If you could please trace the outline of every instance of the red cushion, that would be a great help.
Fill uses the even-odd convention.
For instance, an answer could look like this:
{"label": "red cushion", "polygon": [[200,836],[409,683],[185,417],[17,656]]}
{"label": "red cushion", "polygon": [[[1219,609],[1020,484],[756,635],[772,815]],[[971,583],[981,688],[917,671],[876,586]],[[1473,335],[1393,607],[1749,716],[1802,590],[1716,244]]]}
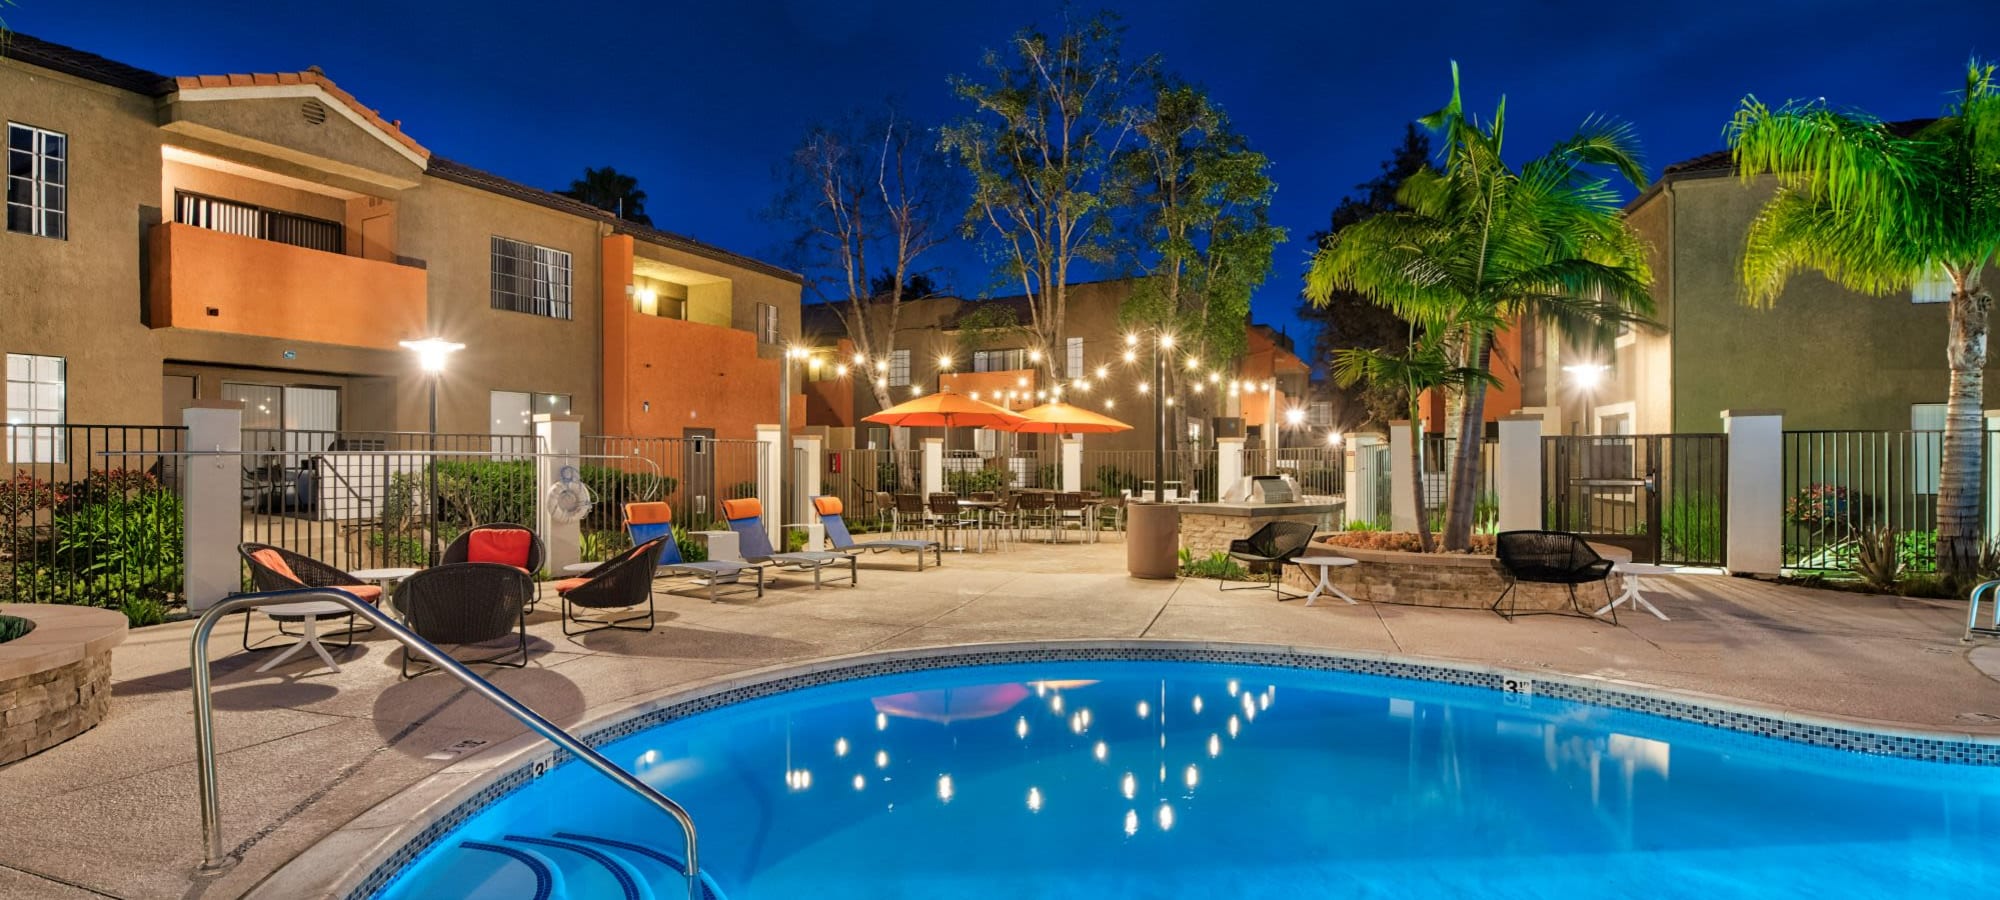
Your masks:
{"label": "red cushion", "polygon": [[572,577],[552,582],[553,586],[558,593],[566,593],[589,582],[590,579],[582,577]]}
{"label": "red cushion", "polygon": [[469,562],[485,562],[506,564],[526,570],[532,549],[533,534],[525,530],[509,529],[480,529],[472,532],[468,538],[467,558]]}
{"label": "red cushion", "polygon": [[302,580],[295,574],[282,555],[277,550],[268,548],[254,551],[251,555],[258,563],[268,570],[294,582],[303,584]]}
{"label": "red cushion", "polygon": [[341,585],[339,589],[351,594],[368,603],[379,605],[383,591],[380,586],[372,584],[360,584],[358,585]]}

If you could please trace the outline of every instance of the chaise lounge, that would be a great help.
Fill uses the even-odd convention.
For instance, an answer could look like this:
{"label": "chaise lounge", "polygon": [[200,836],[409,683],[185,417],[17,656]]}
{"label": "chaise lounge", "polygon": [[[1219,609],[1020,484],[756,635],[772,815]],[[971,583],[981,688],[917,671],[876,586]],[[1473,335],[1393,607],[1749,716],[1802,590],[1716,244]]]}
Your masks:
{"label": "chaise lounge", "polygon": [[[671,507],[667,502],[631,502],[625,505],[626,528],[635,545],[664,538],[656,571],[658,576],[684,576],[694,578],[694,585],[707,587],[710,602],[718,602],[721,597],[754,592],[759,599],[764,595],[763,566],[751,563],[722,560],[691,562],[684,559],[673,536]],[[722,590],[724,585],[734,585],[733,590]],[[746,585],[742,578],[747,572],[750,577]]]}
{"label": "chaise lounge", "polygon": [[772,549],[761,515],[761,502],[754,498],[724,500],[723,509],[729,528],[737,534],[740,554],[747,561],[774,565],[781,568],[813,572],[816,590],[823,586],[825,570],[844,562],[849,569],[846,579],[850,586],[858,585],[858,563],[854,555],[847,553],[816,551],[777,553]]}
{"label": "chaise lounge", "polygon": [[934,554],[938,565],[942,565],[942,542],[919,539],[882,539],[863,543],[855,541],[845,524],[841,498],[834,496],[813,497],[813,504],[828,539],[836,551],[852,554],[863,552],[881,553],[891,551],[912,552],[916,554],[917,567],[920,572],[925,568],[924,553],[928,551]]}

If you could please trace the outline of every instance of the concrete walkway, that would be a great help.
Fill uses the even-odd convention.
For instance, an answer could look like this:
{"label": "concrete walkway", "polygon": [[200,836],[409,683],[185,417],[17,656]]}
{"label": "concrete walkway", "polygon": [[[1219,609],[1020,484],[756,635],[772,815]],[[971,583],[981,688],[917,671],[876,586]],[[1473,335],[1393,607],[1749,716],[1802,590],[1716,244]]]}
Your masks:
{"label": "concrete walkway", "polygon": [[[693,682],[776,663],[889,648],[1060,638],[1160,638],[1255,642],[1378,652],[1624,679],[1829,716],[1945,731],[2000,734],[2000,686],[1974,665],[1961,642],[1962,604],[1780,587],[1718,575],[1651,579],[1653,599],[1673,621],[1621,610],[1623,627],[1561,617],[1526,618],[1511,624],[1484,612],[1322,602],[1311,608],[1256,592],[1220,593],[1212,582],[1141,582],[1123,576],[1123,544],[1114,539],[1097,545],[1035,546],[987,555],[951,555],[942,569],[901,571],[899,555],[870,557],[859,588],[800,589],[797,577],[759,601],[662,596],[660,626],[650,633],[603,633],[569,640],[546,611],[533,619],[533,661],[527,669],[496,671],[492,680],[560,724],[577,723]],[[467,741],[499,743],[522,729],[442,675],[400,681],[392,641],[374,639],[336,656],[345,670],[337,675],[300,660],[263,676],[251,672],[267,655],[239,653],[234,624],[218,632],[214,655],[226,838],[243,862],[212,883],[190,877],[199,856],[187,656],[190,622],[137,631],[116,651],[114,705],[104,724],[67,744],[0,770],[0,898],[222,898],[238,896],[306,847],[376,803],[458,759],[447,749]]]}

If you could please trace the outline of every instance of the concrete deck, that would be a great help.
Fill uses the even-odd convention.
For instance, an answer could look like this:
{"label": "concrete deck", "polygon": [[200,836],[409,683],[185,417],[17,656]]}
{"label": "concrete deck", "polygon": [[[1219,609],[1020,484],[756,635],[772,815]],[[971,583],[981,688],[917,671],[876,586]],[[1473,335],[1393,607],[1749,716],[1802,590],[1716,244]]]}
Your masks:
{"label": "concrete deck", "polygon": [[[1114,540],[949,557],[944,567],[920,573],[894,568],[904,556],[869,557],[859,588],[802,589],[796,576],[763,598],[722,602],[665,594],[656,631],[564,638],[552,612],[534,617],[531,666],[494,672],[492,680],[558,723],[573,724],[700,680],[778,663],[878,649],[1056,638],[1157,638],[1255,642],[1377,652],[1623,679],[1865,723],[2000,735],[2000,686],[1980,670],[2000,671],[2000,648],[1961,645],[1962,604],[1789,588],[1713,575],[1649,579],[1651,597],[1673,621],[1621,609],[1622,628],[1573,618],[1537,617],[1509,624],[1486,612],[1323,602],[1311,609],[1257,592],[1220,593],[1213,582],[1141,582],[1123,576],[1123,544]],[[199,856],[188,667],[189,622],[134,631],[114,656],[114,705],[102,726],[68,743],[0,770],[0,898],[225,898],[238,896],[305,848],[390,795],[457,760],[427,758],[464,739],[501,742],[522,732],[510,719],[440,675],[400,681],[392,641],[371,639],[336,655],[344,669],[339,675],[300,660],[263,676],[251,672],[268,655],[237,652],[233,626],[219,631],[214,648],[226,839],[243,861],[212,883],[190,877]]]}

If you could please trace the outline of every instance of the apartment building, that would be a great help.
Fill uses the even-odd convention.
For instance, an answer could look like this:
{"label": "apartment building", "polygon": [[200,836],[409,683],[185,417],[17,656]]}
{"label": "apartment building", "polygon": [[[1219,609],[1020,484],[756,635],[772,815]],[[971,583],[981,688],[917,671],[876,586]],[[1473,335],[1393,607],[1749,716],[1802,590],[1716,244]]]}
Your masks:
{"label": "apartment building", "polygon": [[435,337],[463,344],[438,382],[441,432],[526,433],[533,413],[572,413],[590,433],[746,438],[777,415],[782,347],[799,329],[800,276],[745,256],[630,222],[566,197],[527,187],[436,155],[403,126],[362,104],[319,71],[169,77],[15,33],[0,56],[0,120],[8,134],[7,218],[0,242],[0,348],[8,356],[9,423],[176,423],[187,404],[215,399],[243,404],[246,426],[353,431],[425,430],[431,381],[400,341]]}
{"label": "apartment building", "polygon": [[[978,300],[940,296],[902,303],[892,353],[881,359],[855,361],[855,347],[837,308],[820,303],[806,306],[803,340],[819,352],[806,380],[807,423],[851,430],[857,446],[888,447],[888,429],[861,421],[881,408],[870,380],[883,380],[893,403],[942,388],[1020,409],[1046,402],[1058,388],[1064,400],[1098,410],[1135,426],[1130,432],[1089,436],[1089,447],[1105,450],[1144,450],[1154,445],[1151,397],[1139,388],[1151,383],[1151,358],[1142,346],[1127,363],[1127,330],[1119,316],[1136,283],[1129,278],[1072,284],[1068,290],[1063,347],[1045,347],[1027,326],[1033,319],[1024,295]],[[1312,442],[1307,426],[1310,367],[1295,354],[1290,339],[1269,326],[1248,324],[1244,355],[1233,361],[1210,360],[1200,372],[1189,374],[1181,357],[1174,358],[1170,387],[1176,405],[1168,425],[1176,446],[1189,446],[1221,436],[1247,437],[1255,447],[1275,428],[1288,445]],[[1000,438],[985,429],[957,429],[950,435],[951,449],[992,453]],[[1021,436],[1023,450],[1039,448],[1036,436]],[[878,308],[874,328],[886,328],[886,312]]]}

